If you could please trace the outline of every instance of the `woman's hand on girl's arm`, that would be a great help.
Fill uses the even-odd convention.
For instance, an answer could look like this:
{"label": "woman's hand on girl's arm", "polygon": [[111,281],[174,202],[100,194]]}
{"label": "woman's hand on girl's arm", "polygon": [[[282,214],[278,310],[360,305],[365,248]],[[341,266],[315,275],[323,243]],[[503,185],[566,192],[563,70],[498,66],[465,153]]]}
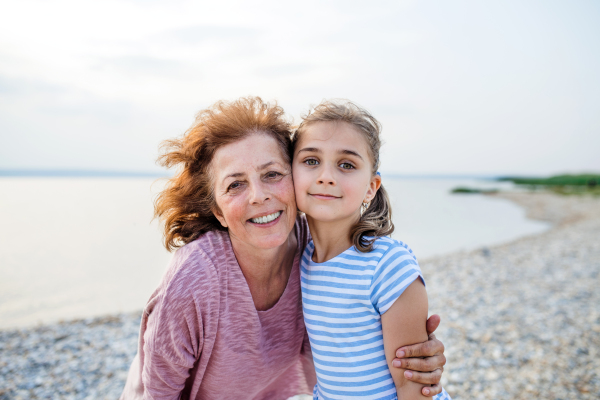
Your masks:
{"label": "woman's hand on girl's arm", "polygon": [[427,321],[426,329],[429,336],[428,340],[424,342],[408,346],[404,346],[396,350],[396,357],[393,361],[393,367],[405,369],[404,376],[409,380],[423,384],[432,385],[422,388],[422,394],[426,396],[431,397],[441,392],[442,388],[439,382],[441,378],[446,359],[444,355],[444,346],[442,342],[436,338],[433,333],[439,325],[440,321],[440,316],[433,314]]}

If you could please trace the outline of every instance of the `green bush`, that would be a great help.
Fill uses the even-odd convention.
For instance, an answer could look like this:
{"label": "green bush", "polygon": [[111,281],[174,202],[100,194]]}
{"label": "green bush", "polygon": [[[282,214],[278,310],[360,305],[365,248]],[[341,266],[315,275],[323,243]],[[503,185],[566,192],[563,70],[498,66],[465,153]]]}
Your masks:
{"label": "green bush", "polygon": [[592,188],[600,185],[600,174],[582,174],[580,175],[558,175],[547,178],[533,177],[504,177],[497,179],[501,181],[510,181],[516,184],[522,185],[549,186],[586,186]]}

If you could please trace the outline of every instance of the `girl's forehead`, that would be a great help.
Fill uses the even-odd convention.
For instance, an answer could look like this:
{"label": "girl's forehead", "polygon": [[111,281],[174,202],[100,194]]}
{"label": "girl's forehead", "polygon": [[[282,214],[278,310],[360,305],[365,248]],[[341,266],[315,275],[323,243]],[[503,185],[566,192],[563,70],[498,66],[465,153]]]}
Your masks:
{"label": "girl's forehead", "polygon": [[298,140],[296,147],[296,153],[307,146],[312,148],[337,147],[351,147],[369,154],[369,145],[365,134],[352,124],[344,121],[320,121],[312,123],[304,129]]}
{"label": "girl's forehead", "polygon": [[345,121],[316,121],[308,125],[305,129],[305,133],[309,132],[313,134],[318,133],[322,134],[329,133],[343,132],[352,131],[357,133],[361,133],[359,129],[350,123]]}

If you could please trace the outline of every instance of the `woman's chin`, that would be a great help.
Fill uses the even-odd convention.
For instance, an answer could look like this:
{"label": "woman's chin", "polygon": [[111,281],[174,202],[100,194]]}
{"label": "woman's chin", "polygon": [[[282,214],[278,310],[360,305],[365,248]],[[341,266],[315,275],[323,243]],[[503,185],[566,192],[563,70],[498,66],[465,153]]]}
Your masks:
{"label": "woman's chin", "polygon": [[247,242],[256,248],[268,250],[276,248],[286,244],[294,227],[295,219],[290,219],[286,212],[283,212],[274,220],[264,224],[260,224],[248,221],[250,228],[247,232]]}
{"label": "woman's chin", "polygon": [[285,234],[277,233],[279,234],[261,235],[253,238],[254,246],[252,246],[259,249],[268,250],[274,249],[280,247],[286,244],[289,238],[289,234]]}

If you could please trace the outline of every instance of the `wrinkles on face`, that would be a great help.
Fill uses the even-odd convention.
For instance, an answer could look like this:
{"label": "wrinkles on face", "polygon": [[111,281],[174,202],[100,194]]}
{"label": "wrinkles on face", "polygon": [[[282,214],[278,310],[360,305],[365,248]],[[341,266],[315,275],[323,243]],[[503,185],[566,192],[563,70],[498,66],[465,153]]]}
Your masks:
{"label": "wrinkles on face", "polygon": [[[222,147],[216,152],[212,163],[215,179],[215,198],[218,209],[214,211],[216,217],[229,231],[230,237],[235,238],[245,245],[261,248],[272,248],[284,243],[293,228],[296,216],[296,208],[291,169],[276,140],[265,134],[254,134],[242,140]],[[264,223],[259,223],[261,217],[274,214],[278,215],[277,219]]]}

